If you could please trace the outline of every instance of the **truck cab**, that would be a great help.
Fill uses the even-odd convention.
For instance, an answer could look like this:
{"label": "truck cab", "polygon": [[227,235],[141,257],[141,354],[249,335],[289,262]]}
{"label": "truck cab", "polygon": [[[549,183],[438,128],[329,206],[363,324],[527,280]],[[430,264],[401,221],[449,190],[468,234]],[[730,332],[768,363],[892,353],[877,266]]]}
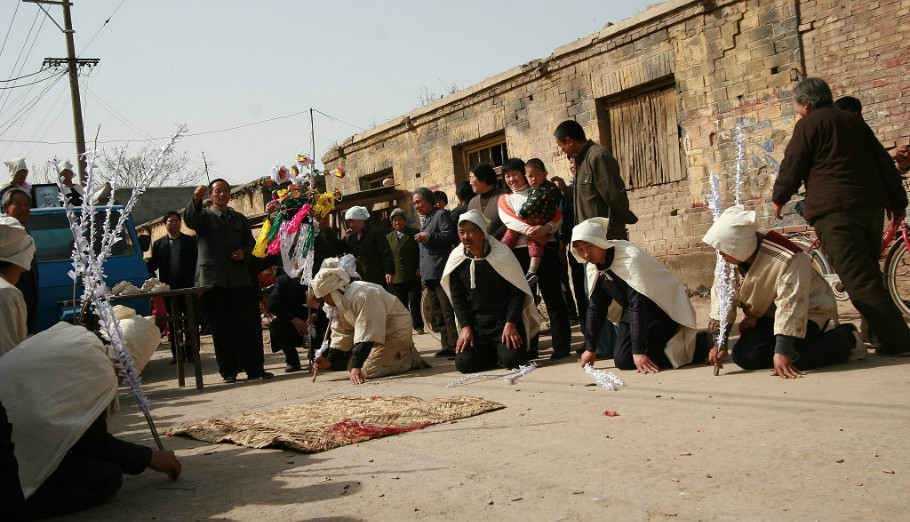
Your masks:
{"label": "truck cab", "polygon": [[[71,257],[74,241],[64,207],[49,208],[33,209],[25,227],[34,239],[36,247],[35,258],[38,265],[38,296],[36,325],[37,331],[43,331],[61,320],[72,320],[73,307],[62,308],[58,302],[81,298],[83,290],[81,283],[75,286],[68,273],[73,270]],[[127,217],[121,240],[113,244],[111,254],[104,263],[104,273],[107,286],[112,287],[121,281],[127,280],[140,288],[149,276],[143,258],[143,251],[148,249],[149,236],[138,237],[131,218]],[[123,303],[133,308],[141,315],[149,315],[151,310],[149,299],[139,299]],[[106,207],[96,207],[96,227],[102,227],[105,219]],[[124,207],[114,205],[110,218],[114,226]],[[100,245],[95,243],[96,254]],[[75,211],[81,214],[81,208]]]}

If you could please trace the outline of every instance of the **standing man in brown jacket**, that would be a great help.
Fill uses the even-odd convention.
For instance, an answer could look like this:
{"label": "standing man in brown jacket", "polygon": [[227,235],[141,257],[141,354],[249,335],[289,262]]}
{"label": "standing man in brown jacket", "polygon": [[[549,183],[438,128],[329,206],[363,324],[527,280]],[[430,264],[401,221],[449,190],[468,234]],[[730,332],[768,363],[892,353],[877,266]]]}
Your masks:
{"label": "standing man in brown jacket", "polygon": [[573,120],[566,120],[557,127],[554,134],[558,146],[569,158],[574,158],[576,173],[569,197],[574,196],[575,223],[577,224],[594,217],[604,217],[610,219],[607,239],[628,239],[627,225],[634,224],[639,220],[630,209],[625,184],[620,174],[617,161],[608,150],[588,139],[581,125]]}
{"label": "standing man in brown jacket", "polygon": [[821,78],[808,78],[796,86],[793,92],[794,111],[802,117],[796,124],[774,185],[772,198],[776,216],[780,219],[783,206],[802,184],[806,185],[806,200],[804,216],[815,228],[825,252],[841,279],[852,301],[881,343],[875,353],[887,355],[910,353],[910,330],[885,288],[878,261],[885,208],[890,218],[899,223],[906,216],[907,196],[891,158],[862,119],[851,113],[834,108],[830,87]]}

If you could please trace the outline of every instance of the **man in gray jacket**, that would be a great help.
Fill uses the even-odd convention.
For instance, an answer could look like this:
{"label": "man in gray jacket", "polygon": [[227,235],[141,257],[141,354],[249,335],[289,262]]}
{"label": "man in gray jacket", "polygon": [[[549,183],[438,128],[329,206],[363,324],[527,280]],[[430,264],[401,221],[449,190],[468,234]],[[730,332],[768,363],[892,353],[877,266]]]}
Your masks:
{"label": "man in gray jacket", "polygon": [[[216,179],[208,186],[198,186],[184,213],[185,224],[197,233],[198,255],[196,274],[196,286],[213,285],[212,289],[205,293],[202,300],[209,318],[219,372],[226,383],[236,382],[239,371],[244,370],[249,380],[270,378],[274,375],[264,371],[264,354],[258,302],[258,288],[254,286],[247,265],[255,243],[247,217],[228,207],[232,192],[229,185],[224,179]],[[202,208],[203,199],[209,189],[213,206],[207,210]]]}
{"label": "man in gray jacket", "polygon": [[412,196],[412,201],[416,211],[422,217],[423,223],[420,232],[413,237],[419,243],[419,259],[421,279],[428,291],[427,295],[435,314],[442,315],[441,350],[435,355],[438,357],[455,356],[455,348],[458,337],[453,308],[440,282],[446,262],[457,240],[457,233],[447,213],[434,206],[435,198],[429,189],[421,187],[415,190]]}

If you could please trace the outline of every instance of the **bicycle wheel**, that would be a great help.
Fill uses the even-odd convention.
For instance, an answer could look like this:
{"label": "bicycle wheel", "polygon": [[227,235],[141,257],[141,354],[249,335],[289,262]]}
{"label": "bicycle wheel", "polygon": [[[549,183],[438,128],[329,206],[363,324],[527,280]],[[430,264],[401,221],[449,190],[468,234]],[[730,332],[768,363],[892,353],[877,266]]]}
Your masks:
{"label": "bicycle wheel", "polygon": [[421,314],[424,324],[424,331],[429,334],[434,338],[438,340],[440,339],[440,331],[443,326],[439,324],[438,318],[434,316],[430,301],[427,296],[429,292],[428,288],[423,288],[421,295]]}
{"label": "bicycle wheel", "polygon": [[910,316],[910,254],[902,238],[900,238],[890,249],[885,262],[885,282],[891,296],[895,303],[904,315]]}
{"label": "bicycle wheel", "polygon": [[[813,269],[825,279],[826,283],[830,286],[836,299],[840,301],[846,301],[849,297],[842,284],[839,277],[834,270],[824,253],[819,248],[815,248],[807,252],[811,260]],[[811,243],[804,240],[791,238],[791,242],[800,247],[803,251],[807,251],[810,247]]]}

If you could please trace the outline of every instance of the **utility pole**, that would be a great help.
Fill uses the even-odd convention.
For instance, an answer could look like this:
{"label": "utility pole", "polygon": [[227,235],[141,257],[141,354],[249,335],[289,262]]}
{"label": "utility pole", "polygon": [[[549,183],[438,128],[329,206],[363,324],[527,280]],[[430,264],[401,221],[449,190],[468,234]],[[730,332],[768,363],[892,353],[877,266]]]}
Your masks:
{"label": "utility pole", "polygon": [[[84,157],[86,150],[78,81],[78,67],[85,65],[92,67],[99,63],[99,59],[76,59],[70,8],[71,4],[68,0],[22,0],[25,2],[37,4],[45,13],[65,34],[67,47],[67,59],[53,58],[45,58],[44,66],[59,67],[65,63],[68,67],[77,153],[78,172],[80,184],[84,184],[86,175],[86,162]],[[45,9],[42,4],[54,4],[63,6],[64,26],[62,29]]]}

